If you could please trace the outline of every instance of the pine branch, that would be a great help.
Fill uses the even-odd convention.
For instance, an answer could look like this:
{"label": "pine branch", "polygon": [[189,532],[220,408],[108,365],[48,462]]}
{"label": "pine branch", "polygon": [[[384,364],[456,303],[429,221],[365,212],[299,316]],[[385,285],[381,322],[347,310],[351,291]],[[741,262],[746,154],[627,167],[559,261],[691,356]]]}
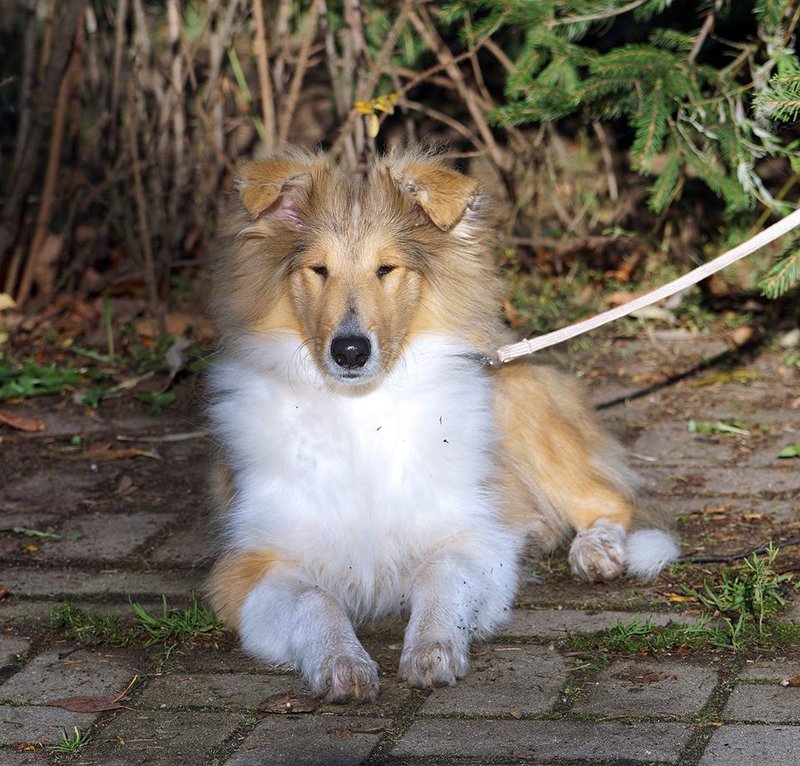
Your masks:
{"label": "pine branch", "polygon": [[800,283],[800,235],[793,240],[780,258],[769,270],[760,283],[761,290],[766,297],[774,299],[784,294]]}

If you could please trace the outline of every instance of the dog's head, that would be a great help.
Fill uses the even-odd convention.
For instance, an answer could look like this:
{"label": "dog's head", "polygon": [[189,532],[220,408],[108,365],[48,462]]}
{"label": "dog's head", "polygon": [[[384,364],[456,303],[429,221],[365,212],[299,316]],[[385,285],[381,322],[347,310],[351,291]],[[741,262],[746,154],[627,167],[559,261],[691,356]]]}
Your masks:
{"label": "dog's head", "polygon": [[240,207],[228,232],[232,243],[218,268],[217,319],[224,333],[295,331],[308,348],[319,371],[332,383],[348,386],[371,386],[392,368],[410,337],[425,330],[449,333],[479,346],[488,323],[493,325],[496,313],[494,278],[486,252],[488,235],[484,199],[475,180],[451,169],[437,156],[406,152],[375,160],[364,178],[354,178],[332,165],[325,156],[291,153],[248,164],[241,169],[238,185]]}

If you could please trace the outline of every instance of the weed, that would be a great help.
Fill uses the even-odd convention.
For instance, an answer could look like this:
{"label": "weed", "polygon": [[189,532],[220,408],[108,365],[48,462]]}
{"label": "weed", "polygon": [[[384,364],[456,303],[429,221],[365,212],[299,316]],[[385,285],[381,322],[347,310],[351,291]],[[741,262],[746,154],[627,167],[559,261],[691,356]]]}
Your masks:
{"label": "weed", "polygon": [[108,615],[101,615],[81,610],[70,604],[65,604],[52,609],[50,613],[50,620],[51,628],[67,639],[90,645],[101,644],[106,644],[114,646],[125,646],[131,644],[134,638],[129,630],[124,629],[117,617]]}
{"label": "weed", "polygon": [[165,409],[175,403],[177,399],[177,394],[173,391],[157,391],[153,392],[144,392],[135,394],[135,398],[139,401],[148,405],[152,414],[159,414]]}
{"label": "weed", "polygon": [[222,626],[210,609],[194,601],[190,607],[182,610],[169,607],[166,598],[162,596],[162,612],[160,616],[151,614],[138,603],[132,603],[131,606],[138,622],[138,626],[144,633],[147,647],[160,644],[167,658],[179,644],[202,638],[218,638],[222,632]]}
{"label": "weed", "polygon": [[39,366],[29,361],[18,367],[13,366],[9,363],[3,363],[0,367],[0,401],[17,398],[22,398],[59,393],[65,390],[73,388],[80,383],[80,375],[75,369],[60,369],[54,364]]}
{"label": "weed", "polygon": [[687,424],[687,429],[690,433],[736,435],[749,436],[751,432],[746,429],[744,424],[738,421],[730,420],[719,421],[714,423],[698,421],[692,417]]}
{"label": "weed", "polygon": [[719,616],[728,627],[731,648],[739,648],[739,643],[748,623],[753,623],[759,636],[764,634],[764,621],[782,608],[785,602],[782,592],[785,583],[791,580],[792,574],[778,574],[773,566],[778,550],[770,545],[764,557],[755,554],[744,562],[738,573],[732,576],[724,572],[720,584],[713,588],[706,580],[701,590],[685,589],[686,594],[694,596],[715,616]]}
{"label": "weed", "polygon": [[48,747],[52,752],[64,755],[71,755],[80,751],[88,742],[90,738],[89,734],[81,731],[78,727],[74,727],[74,734],[70,735],[64,728],[62,731],[61,738],[58,743]]}
{"label": "weed", "polygon": [[153,615],[138,603],[131,603],[134,620],[133,625],[125,625],[118,617],[83,611],[70,604],[64,604],[50,611],[51,628],[67,639],[77,641],[87,645],[104,644],[114,646],[129,646],[142,643],[147,647],[158,647],[166,658],[179,646],[203,639],[216,639],[222,635],[222,627],[211,610],[194,601],[188,609],[171,608],[168,604],[163,596],[161,615]]}
{"label": "weed", "polygon": [[570,645],[577,650],[599,650],[603,652],[639,653],[681,649],[693,651],[703,651],[711,647],[718,650],[739,651],[746,648],[758,650],[800,642],[800,626],[782,623],[773,619],[785,603],[783,592],[792,578],[792,574],[780,574],[773,568],[778,549],[770,548],[763,557],[755,554],[732,572],[723,572],[720,582],[713,584],[706,579],[700,589],[682,587],[684,593],[698,601],[707,610],[696,623],[688,626],[673,624],[658,626],[635,619],[610,626],[605,634],[577,635],[570,638]]}

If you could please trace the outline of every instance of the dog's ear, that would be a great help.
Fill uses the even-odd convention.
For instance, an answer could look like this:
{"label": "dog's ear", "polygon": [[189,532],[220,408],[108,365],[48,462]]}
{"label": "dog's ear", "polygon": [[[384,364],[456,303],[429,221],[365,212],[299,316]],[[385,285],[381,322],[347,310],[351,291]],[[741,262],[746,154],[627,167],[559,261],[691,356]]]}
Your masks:
{"label": "dog's ear", "polygon": [[301,192],[310,189],[312,182],[312,167],[310,163],[285,159],[274,158],[248,163],[241,167],[236,183],[241,201],[252,220],[256,220],[266,213],[294,226],[302,226],[302,220],[298,204],[298,197]]}
{"label": "dog's ear", "polygon": [[435,159],[429,160],[412,160],[390,165],[389,170],[392,179],[405,191],[411,195],[433,224],[443,231],[450,231],[462,218],[467,209],[478,196],[478,185],[475,180],[452,169]]}

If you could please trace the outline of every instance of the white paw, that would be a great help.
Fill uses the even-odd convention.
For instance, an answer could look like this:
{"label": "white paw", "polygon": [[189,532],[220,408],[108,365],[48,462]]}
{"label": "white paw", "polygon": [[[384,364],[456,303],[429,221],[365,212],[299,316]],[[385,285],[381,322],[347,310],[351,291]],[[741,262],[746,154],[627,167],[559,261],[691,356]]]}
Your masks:
{"label": "white paw", "polygon": [[625,563],[625,542],[626,534],[623,527],[602,518],[592,526],[577,533],[571,545],[569,553],[569,561],[573,574],[580,579],[592,582],[612,580],[622,573]]}
{"label": "white paw", "polygon": [[469,670],[469,658],[467,650],[445,642],[428,642],[404,648],[399,664],[399,678],[415,688],[427,688],[454,685],[457,679],[465,677]]}
{"label": "white paw", "polygon": [[378,666],[365,652],[355,654],[342,654],[327,658],[317,671],[306,677],[314,695],[325,695],[325,701],[335,703],[373,701],[379,693]]}

